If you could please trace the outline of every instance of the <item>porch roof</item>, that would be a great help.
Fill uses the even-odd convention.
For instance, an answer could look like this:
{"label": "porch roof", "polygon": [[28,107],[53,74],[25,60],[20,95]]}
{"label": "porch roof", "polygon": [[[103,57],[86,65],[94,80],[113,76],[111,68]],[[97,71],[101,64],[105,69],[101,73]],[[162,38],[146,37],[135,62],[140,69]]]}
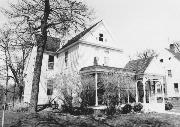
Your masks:
{"label": "porch roof", "polygon": [[144,73],[147,68],[154,57],[148,57],[150,58],[139,59],[130,61],[126,64],[125,69],[127,69],[133,71],[137,74],[141,73],[142,75]]}
{"label": "porch roof", "polygon": [[80,73],[82,74],[87,73],[100,73],[104,72],[109,73],[115,73],[113,72],[118,73],[127,73],[131,75],[135,75],[135,73],[127,69],[123,68],[119,68],[106,66],[97,65],[93,65],[93,66],[84,67],[80,69]]}

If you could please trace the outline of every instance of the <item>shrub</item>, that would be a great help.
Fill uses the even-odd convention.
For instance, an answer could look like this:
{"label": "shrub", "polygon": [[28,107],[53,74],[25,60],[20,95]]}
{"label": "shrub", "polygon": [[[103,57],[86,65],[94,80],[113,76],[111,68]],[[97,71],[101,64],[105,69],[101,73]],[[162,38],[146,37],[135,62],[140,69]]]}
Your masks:
{"label": "shrub", "polygon": [[72,107],[68,106],[64,104],[62,106],[61,104],[62,112],[65,113],[70,113],[72,111]]}
{"label": "shrub", "polygon": [[166,102],[165,105],[165,110],[171,110],[173,107],[172,103],[168,102]]}
{"label": "shrub", "polygon": [[82,113],[80,114],[85,115],[93,114],[94,112],[95,111],[91,108],[82,108]]}
{"label": "shrub", "polygon": [[142,110],[143,106],[141,103],[135,103],[134,107],[133,108],[134,111],[136,112],[140,112]]}
{"label": "shrub", "polygon": [[111,107],[107,107],[106,111],[105,109],[106,115],[114,115],[116,112],[116,108],[113,106],[109,106]]}
{"label": "shrub", "polygon": [[130,104],[126,104],[123,108],[122,106],[122,113],[125,114],[130,113],[132,109],[132,106]]}
{"label": "shrub", "polygon": [[67,107],[66,105],[62,105],[62,112],[65,113],[70,113],[72,115],[77,115],[75,116],[80,115],[87,115],[95,113],[94,112],[94,110],[90,108],[84,107]]}
{"label": "shrub", "polygon": [[18,102],[15,102],[14,107],[11,108],[12,111],[19,112],[27,112],[29,109],[29,104],[28,103],[20,102],[22,103]]}

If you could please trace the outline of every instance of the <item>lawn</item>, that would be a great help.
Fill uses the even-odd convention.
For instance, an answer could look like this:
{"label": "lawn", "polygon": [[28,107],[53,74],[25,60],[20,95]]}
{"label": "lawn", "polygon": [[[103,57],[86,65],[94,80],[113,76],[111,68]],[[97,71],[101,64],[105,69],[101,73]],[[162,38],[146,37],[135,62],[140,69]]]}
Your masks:
{"label": "lawn", "polygon": [[[92,115],[88,116],[75,116],[68,114],[54,113],[47,111],[43,111],[37,114],[20,113],[10,112],[6,112],[5,117],[5,122],[6,126],[4,127],[8,127],[14,125],[13,127],[41,127],[92,127],[180,127],[180,117],[175,115],[164,114],[154,113],[150,113],[144,114],[146,113],[136,114],[123,114],[117,115],[110,117],[108,117],[104,120],[99,120],[95,119]],[[2,111],[0,111],[0,119],[2,116]]]}

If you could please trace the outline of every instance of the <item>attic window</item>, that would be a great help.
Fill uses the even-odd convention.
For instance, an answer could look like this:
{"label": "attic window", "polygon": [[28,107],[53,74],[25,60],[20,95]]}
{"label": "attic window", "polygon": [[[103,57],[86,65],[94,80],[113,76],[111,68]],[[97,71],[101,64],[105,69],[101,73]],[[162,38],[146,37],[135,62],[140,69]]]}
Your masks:
{"label": "attic window", "polygon": [[171,60],[171,57],[169,57],[169,60]]}
{"label": "attic window", "polygon": [[163,59],[160,59],[160,62],[163,62]]}
{"label": "attic window", "polygon": [[99,41],[102,41],[103,43],[103,34],[100,33],[99,36]]}

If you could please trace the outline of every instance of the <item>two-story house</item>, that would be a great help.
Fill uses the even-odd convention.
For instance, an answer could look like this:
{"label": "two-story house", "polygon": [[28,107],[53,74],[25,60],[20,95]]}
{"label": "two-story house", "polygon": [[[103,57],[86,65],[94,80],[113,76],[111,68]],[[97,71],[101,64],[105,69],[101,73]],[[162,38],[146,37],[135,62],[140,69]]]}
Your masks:
{"label": "two-story house", "polygon": [[164,70],[166,77],[166,82],[167,86],[166,90],[166,94],[168,98],[178,97],[179,99],[180,95],[180,75],[179,77],[180,73],[180,54],[179,45],[178,47],[177,43],[174,43],[169,45],[169,48],[165,48],[165,49],[161,51],[158,57],[158,59],[162,66]]}
{"label": "two-story house", "polygon": [[[60,48],[59,47],[59,42],[61,42],[57,39],[53,39],[55,40],[55,44],[51,47],[50,47],[53,42],[52,43],[52,38],[47,41],[48,45],[43,57],[42,72],[41,72],[39,96],[39,104],[43,104],[48,102],[49,96],[53,95],[53,81],[51,78],[56,74],[61,73],[66,74],[76,72],[78,73],[80,70],[82,68],[94,65],[94,61],[97,61],[98,66],[106,66],[119,68],[123,68],[127,62],[127,58],[125,57],[124,56],[122,49],[118,49],[117,42],[114,41],[109,31],[103,21],[100,21],[89,28],[85,30],[71,39],[72,40],[68,40],[66,44]],[[34,47],[31,55],[29,58],[29,65],[27,68],[27,75],[25,80],[24,101],[26,102],[30,102],[31,89],[34,63],[35,58],[36,54],[36,47]],[[53,47],[53,50],[50,49]]]}

